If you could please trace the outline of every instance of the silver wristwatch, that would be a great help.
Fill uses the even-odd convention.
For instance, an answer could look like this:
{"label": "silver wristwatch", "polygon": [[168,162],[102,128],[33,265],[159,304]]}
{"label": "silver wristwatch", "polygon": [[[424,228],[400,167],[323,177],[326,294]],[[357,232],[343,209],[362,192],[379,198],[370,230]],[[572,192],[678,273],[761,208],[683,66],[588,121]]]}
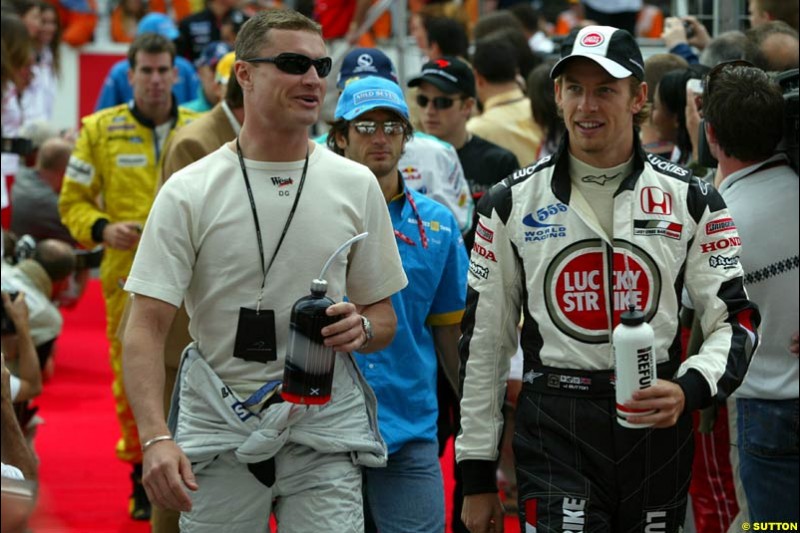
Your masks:
{"label": "silver wristwatch", "polygon": [[371,322],[365,315],[361,315],[362,329],[365,335],[365,340],[363,344],[359,348],[359,350],[367,346],[374,337],[374,334]]}

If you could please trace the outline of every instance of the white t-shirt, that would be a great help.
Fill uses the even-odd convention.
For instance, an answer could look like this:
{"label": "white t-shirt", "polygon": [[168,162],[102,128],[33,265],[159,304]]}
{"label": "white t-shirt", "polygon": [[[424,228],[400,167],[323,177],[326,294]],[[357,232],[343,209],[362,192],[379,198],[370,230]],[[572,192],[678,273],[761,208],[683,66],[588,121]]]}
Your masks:
{"label": "white t-shirt", "polygon": [[[386,204],[375,177],[367,168],[322,149],[311,149],[306,180],[293,221],[267,279],[261,308],[275,311],[278,360],[265,364],[245,361],[232,356],[240,308],[254,309],[263,277],[253,217],[237,155],[228,144],[175,174],[159,192],[148,220],[125,289],[179,306],[184,298],[190,321],[189,331],[203,357],[222,380],[241,396],[249,396],[266,381],[282,378],[291,309],[296,301],[309,293],[311,281],[318,277],[323,264],[340,244],[367,230],[371,235],[334,260],[325,277],[328,282],[327,296],[338,302],[346,294],[351,302],[367,305],[385,298],[405,287],[406,282]],[[265,266],[269,264],[297,193],[304,161],[273,163],[244,160],[256,204],[262,234]]]}

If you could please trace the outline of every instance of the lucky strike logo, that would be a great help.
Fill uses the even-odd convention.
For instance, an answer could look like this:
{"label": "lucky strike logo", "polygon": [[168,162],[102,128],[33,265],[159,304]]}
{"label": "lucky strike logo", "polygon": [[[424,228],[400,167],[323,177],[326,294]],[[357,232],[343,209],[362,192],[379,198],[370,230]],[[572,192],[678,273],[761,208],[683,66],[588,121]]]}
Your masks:
{"label": "lucky strike logo", "polygon": [[603,43],[604,39],[603,35],[596,32],[592,32],[585,35],[581,40],[582,46],[587,47],[593,47],[598,46]]}
{"label": "lucky strike logo", "polygon": [[644,310],[650,316],[655,313],[654,306],[660,292],[660,278],[654,263],[644,251],[631,245],[632,249],[615,248],[612,273],[606,267],[606,257],[599,241],[583,241],[572,246],[558,255],[548,269],[545,280],[546,305],[551,317],[560,329],[574,338],[587,342],[607,342],[609,330],[609,312],[613,313],[612,326],[618,324],[620,314],[631,305]]}

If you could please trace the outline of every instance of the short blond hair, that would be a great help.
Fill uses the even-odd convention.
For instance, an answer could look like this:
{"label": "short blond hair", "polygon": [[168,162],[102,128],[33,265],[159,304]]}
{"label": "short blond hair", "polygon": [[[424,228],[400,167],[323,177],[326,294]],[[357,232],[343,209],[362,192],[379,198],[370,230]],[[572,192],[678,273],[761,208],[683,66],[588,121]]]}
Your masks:
{"label": "short blond hair", "polygon": [[247,60],[258,56],[263,48],[269,41],[269,31],[275,29],[311,32],[322,37],[322,30],[319,24],[296,11],[287,9],[268,9],[259,12],[247,21],[240,30],[237,36],[235,44],[235,55],[237,59]]}

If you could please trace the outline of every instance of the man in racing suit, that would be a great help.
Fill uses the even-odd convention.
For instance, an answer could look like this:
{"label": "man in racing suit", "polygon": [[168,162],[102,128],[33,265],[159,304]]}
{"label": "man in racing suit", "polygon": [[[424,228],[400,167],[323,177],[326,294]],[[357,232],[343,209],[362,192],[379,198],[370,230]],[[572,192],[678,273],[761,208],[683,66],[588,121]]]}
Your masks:
{"label": "man in racing suit", "polygon": [[[479,205],[479,223],[471,258],[467,310],[462,326],[462,432],[457,441],[457,458],[464,477],[464,522],[473,533],[502,529],[502,510],[496,490],[495,467],[503,421],[501,410],[510,358],[516,349],[518,317],[525,313],[521,341],[524,357],[523,391],[519,399],[514,441],[522,531],[677,532],[682,528],[692,461],[691,411],[708,404],[717,391],[728,395],[742,380],[755,347],[760,316],[744,292],[741,268],[735,260],[742,244],[734,228],[716,231],[713,222],[729,216],[721,197],[682,168],[642,151],[634,125],[640,123],[646,97],[641,54],[631,34],[611,27],[590,26],[570,36],[552,73],[568,133],[555,154],[519,171],[490,190]],[[630,422],[653,425],[646,429],[627,429],[616,423],[611,333],[630,304],[641,310],[654,330],[658,380],[622,407],[631,410],[656,410],[653,414],[627,417]],[[698,353],[681,363],[678,313],[683,286],[698,308],[706,341]]]}
{"label": "man in racing suit", "polygon": [[83,119],[82,128],[66,172],[59,202],[59,210],[64,224],[79,243],[90,249],[102,242],[106,249],[100,272],[106,308],[107,324],[106,332],[110,345],[110,358],[114,376],[113,389],[122,436],[116,447],[117,457],[134,465],[134,495],[131,501],[130,513],[135,519],[149,520],[150,507],[140,481],[142,456],[137,429],[123,388],[121,358],[121,345],[116,334],[127,295],[122,288],[131,266],[141,230],[153,202],[162,161],[163,146],[175,130],[195,117],[194,112],[178,108],[171,91],[177,75],[174,67],[175,49],[171,42],[158,34],[146,33],[136,39],[130,46],[128,57],[131,67],[129,78],[133,87],[134,97],[132,102],[100,111]]}

